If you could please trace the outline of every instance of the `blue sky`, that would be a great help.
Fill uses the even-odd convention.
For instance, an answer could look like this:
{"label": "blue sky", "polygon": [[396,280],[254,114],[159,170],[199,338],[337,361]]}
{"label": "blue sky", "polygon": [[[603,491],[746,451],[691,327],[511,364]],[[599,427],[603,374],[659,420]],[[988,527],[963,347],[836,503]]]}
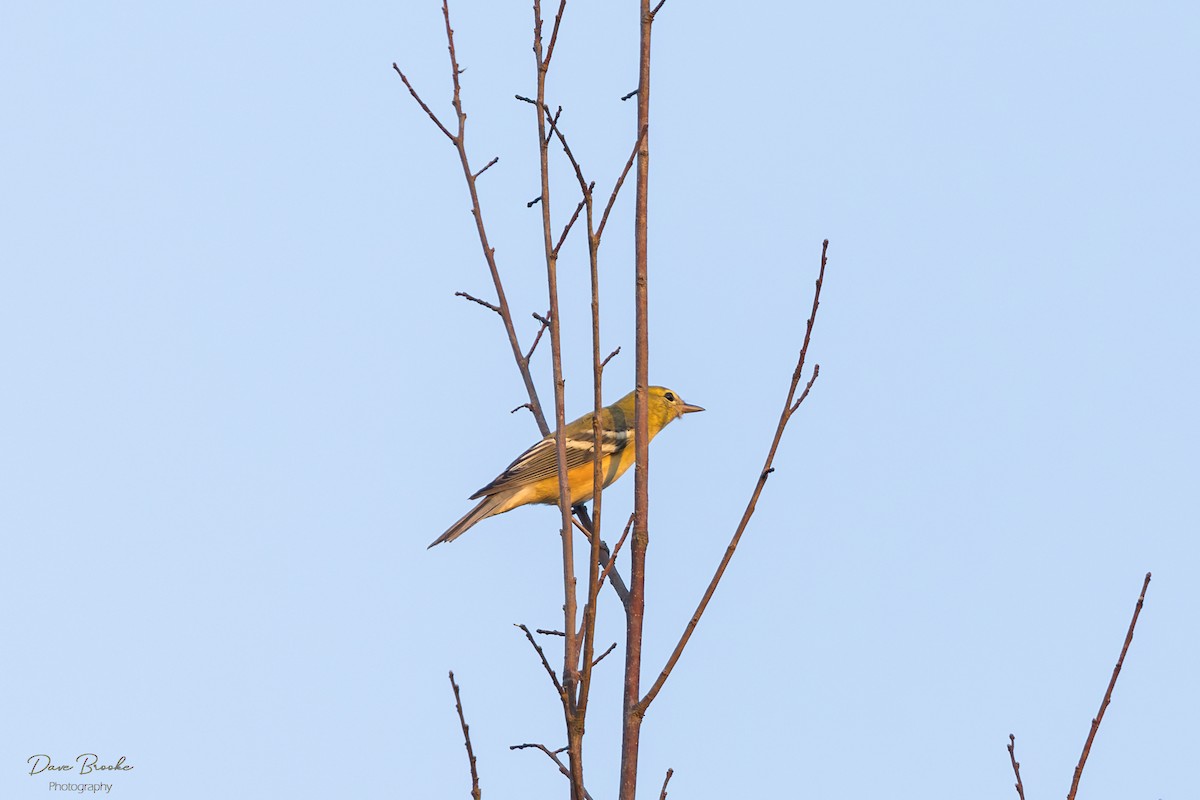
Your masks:
{"label": "blue sky", "polygon": [[[1196,516],[1200,93],[1193,77],[1200,16],[1189,3],[765,4],[735,15],[726,3],[669,1],[656,24],[651,145],[651,378],[709,410],[676,423],[654,442],[645,671],[655,675],[701,595],[754,486],[801,340],[823,237],[831,239],[829,272],[811,354],[822,376],[789,430],[756,516],[708,613],[643,727],[643,795],[673,766],[672,797],[1014,797],[1006,736],[1014,732],[1029,798],[1064,795],[1147,570],[1155,575],[1132,649],[1084,775],[1081,798],[1185,798],[1193,792],[1200,600]],[[537,438],[510,353],[497,317],[453,294],[491,295],[455,153],[409,98],[390,66],[396,60],[448,121],[449,79],[439,5],[415,3],[36,3],[1,10],[0,353],[0,531],[0,623],[9,656],[0,699],[0,796],[44,796],[49,778],[26,774],[36,752],[70,763],[84,751],[135,765],[112,781],[122,798],[464,796],[470,785],[446,670],[460,681],[486,796],[557,796],[566,782],[540,753],[508,751],[519,742],[563,743],[556,697],[514,623],[553,628],[562,615],[555,511],[528,508],[485,522],[448,547],[424,547],[470,507],[466,498]],[[536,166],[532,110],[512,97],[534,92],[529,5],[457,1],[453,6],[473,162],[501,159],[480,182],[485,214],[524,343],[546,309]],[[603,192],[621,169],[635,134],[636,16],[632,3],[569,5],[548,86],[576,154]],[[624,348],[605,373],[610,401],[633,386],[631,190],[619,203],[602,248],[604,349]],[[584,240],[572,239],[559,266],[569,418],[590,406],[588,290]],[[589,787],[596,798],[615,796],[621,649],[601,665],[587,742]],[[605,494],[610,539],[632,505],[631,480]],[[555,159],[554,219],[574,208],[573,176]],[[600,610],[600,643],[623,639],[619,608],[610,596]],[[552,397],[546,348],[534,365],[544,401]]]}

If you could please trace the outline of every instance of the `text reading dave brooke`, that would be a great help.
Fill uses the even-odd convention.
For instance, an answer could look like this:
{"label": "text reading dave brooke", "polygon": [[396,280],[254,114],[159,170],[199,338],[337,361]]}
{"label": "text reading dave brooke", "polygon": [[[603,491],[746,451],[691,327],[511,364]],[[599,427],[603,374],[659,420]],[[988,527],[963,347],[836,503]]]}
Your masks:
{"label": "text reading dave brooke", "polygon": [[126,771],[134,769],[133,765],[125,764],[125,756],[120,756],[116,762],[111,764],[101,764],[98,756],[93,753],[79,754],[75,760],[76,764],[54,764],[50,756],[45,754],[36,754],[29,757],[26,762],[31,765],[30,775],[36,775],[48,771],[53,773],[73,771],[78,765],[78,774],[83,775],[98,771]]}

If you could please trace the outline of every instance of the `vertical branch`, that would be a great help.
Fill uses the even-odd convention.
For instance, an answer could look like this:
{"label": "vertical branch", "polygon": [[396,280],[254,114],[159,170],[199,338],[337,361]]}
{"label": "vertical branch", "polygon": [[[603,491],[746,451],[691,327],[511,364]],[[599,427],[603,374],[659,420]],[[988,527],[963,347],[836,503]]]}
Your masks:
{"label": "vertical branch", "polygon": [[652,17],[649,0],[640,0],[640,42],[637,127],[640,143],[636,168],[635,213],[635,407],[634,434],[635,456],[634,510],[635,518],[631,549],[630,597],[626,606],[627,632],[623,703],[622,737],[619,800],[633,800],[636,796],[640,727],[643,713],[640,707],[640,683],[643,625],[645,604],[645,560],[648,543],[648,415],[647,403],[648,375],[648,209],[650,54]]}
{"label": "vertical branch", "polygon": [[468,755],[472,782],[471,794],[474,800],[481,800],[481,791],[476,766],[476,760],[469,735],[469,727],[465,719],[463,708],[461,702],[459,686],[455,682],[454,673],[450,670],[449,677],[455,698],[457,711],[464,737],[466,750]]}
{"label": "vertical branch", "polygon": [[553,238],[549,170],[549,158],[545,93],[548,62],[542,48],[542,21],[540,0],[534,0],[534,47],[537,75],[536,115],[537,119],[541,185],[541,206],[550,313],[550,334],[555,402],[555,443],[562,528],[561,533],[564,589],[564,666],[562,674],[564,714],[568,737],[568,750],[573,800],[583,800],[584,786],[582,767],[582,722],[577,713],[579,643],[576,631],[577,604],[574,565],[571,491],[567,473],[565,429],[565,387],[562,369],[561,348],[561,332],[556,273],[557,255]]}
{"label": "vertical branch", "polygon": [[1117,662],[1115,666],[1097,715],[1092,721],[1090,730],[1078,763],[1075,768],[1072,783],[1066,800],[1074,800],[1083,769],[1088,758],[1096,733],[1111,700],[1111,696],[1133,637],[1135,627],[1144,603],[1145,596],[1151,579],[1151,573],[1147,572],[1145,576],[1142,588]]}

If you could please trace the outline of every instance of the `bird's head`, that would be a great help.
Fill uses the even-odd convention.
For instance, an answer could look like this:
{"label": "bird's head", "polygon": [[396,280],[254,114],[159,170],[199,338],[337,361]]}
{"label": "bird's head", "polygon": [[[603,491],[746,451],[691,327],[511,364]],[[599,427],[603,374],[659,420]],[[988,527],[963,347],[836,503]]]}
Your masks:
{"label": "bird's head", "polygon": [[702,407],[688,404],[675,392],[665,387],[659,386],[650,386],[648,390],[648,404],[651,417],[658,417],[661,421],[660,427],[688,413],[703,411]]}

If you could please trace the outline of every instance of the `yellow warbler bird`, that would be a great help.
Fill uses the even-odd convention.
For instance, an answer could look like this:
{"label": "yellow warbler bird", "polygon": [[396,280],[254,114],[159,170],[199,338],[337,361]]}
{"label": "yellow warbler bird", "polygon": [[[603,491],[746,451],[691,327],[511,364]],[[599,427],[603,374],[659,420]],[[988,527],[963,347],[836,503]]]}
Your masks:
{"label": "yellow warbler bird", "polygon": [[[470,499],[482,498],[474,508],[428,546],[452,541],[482,519],[528,504],[557,504],[560,498],[555,438],[552,433],[527,450],[490,483],[472,495]],[[622,475],[635,461],[634,432],[634,412],[635,396],[633,392],[601,410],[601,467],[605,488]],[[594,495],[594,413],[588,413],[564,427],[568,483],[573,504],[585,502]],[[685,403],[675,392],[660,386],[650,386],[647,391],[648,435],[651,440],[669,423],[687,413],[703,411],[701,407]]]}

